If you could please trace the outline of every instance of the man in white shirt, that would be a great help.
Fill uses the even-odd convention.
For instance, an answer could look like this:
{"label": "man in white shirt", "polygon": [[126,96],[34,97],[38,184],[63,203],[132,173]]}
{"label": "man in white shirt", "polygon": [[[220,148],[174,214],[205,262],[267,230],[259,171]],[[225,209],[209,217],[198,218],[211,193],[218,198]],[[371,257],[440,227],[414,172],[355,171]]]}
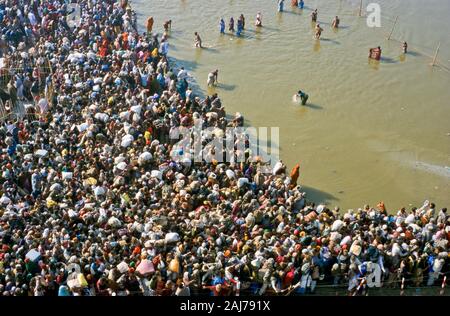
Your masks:
{"label": "man in white shirt", "polygon": [[178,80],[182,80],[185,79],[189,76],[187,71],[183,68],[185,67],[181,67],[180,71],[179,71],[177,76]]}
{"label": "man in white shirt", "polygon": [[28,13],[28,19],[30,23],[34,28],[37,24],[38,23],[34,13],[31,11],[29,12]]}
{"label": "man in white shirt", "polygon": [[168,41],[165,40],[160,43],[160,49],[159,49],[161,54],[163,55],[167,55],[168,53],[168,47],[169,49]]}

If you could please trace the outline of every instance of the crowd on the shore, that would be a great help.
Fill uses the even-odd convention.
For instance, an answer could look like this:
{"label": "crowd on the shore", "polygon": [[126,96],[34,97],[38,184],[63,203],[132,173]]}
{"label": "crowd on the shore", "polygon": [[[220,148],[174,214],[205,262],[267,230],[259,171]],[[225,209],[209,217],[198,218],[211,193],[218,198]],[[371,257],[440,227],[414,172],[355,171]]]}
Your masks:
{"label": "crowd on the shore", "polygon": [[[362,293],[372,287],[400,287],[404,279],[404,286],[439,286],[450,270],[449,249],[450,219],[445,208],[440,210],[428,200],[422,207],[390,213],[381,201],[377,206],[345,211],[309,202],[298,183],[299,165],[290,172],[280,162],[272,173],[262,173],[262,162],[252,160],[236,163],[174,161],[171,154],[174,141],[169,139],[169,132],[180,126],[189,127],[202,118],[204,127],[224,128],[242,126],[244,117],[227,118],[219,97],[215,95],[200,99],[191,89],[186,70],[176,68],[168,62],[169,36],[137,32],[136,14],[127,2],[79,0],[81,11],[74,23],[68,19],[69,10],[64,1],[24,0],[0,0],[1,58],[16,56],[25,65],[39,65],[39,59],[50,60],[52,73],[44,79],[39,73],[39,67],[24,67],[22,72],[13,74],[4,95],[12,103],[25,98],[36,103],[35,118],[27,116],[21,121],[6,120],[0,128],[1,166],[0,185],[0,296],[85,295],[105,296],[142,295],[148,296],[225,295],[290,295],[314,292],[321,286],[345,286],[350,293]],[[51,83],[53,92],[49,101],[39,93]]]}

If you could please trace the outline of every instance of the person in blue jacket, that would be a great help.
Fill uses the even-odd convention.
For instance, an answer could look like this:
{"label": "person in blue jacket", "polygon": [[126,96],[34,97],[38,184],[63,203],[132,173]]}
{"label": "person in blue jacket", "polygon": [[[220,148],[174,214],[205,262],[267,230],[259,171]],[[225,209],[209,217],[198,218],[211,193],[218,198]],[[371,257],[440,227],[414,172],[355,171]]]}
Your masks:
{"label": "person in blue jacket", "polygon": [[221,34],[225,34],[225,23],[223,19],[223,17],[220,21],[219,26],[220,24],[220,32]]}
{"label": "person in blue jacket", "polygon": [[284,6],[284,0],[279,0],[278,3],[278,12],[283,12]]}
{"label": "person in blue jacket", "polygon": [[238,19],[237,24],[237,30],[236,35],[239,36],[240,36],[243,30],[243,26],[242,21],[241,19]]}
{"label": "person in blue jacket", "polygon": [[304,6],[304,2],[305,1],[301,0],[298,2],[298,7],[303,10]]}

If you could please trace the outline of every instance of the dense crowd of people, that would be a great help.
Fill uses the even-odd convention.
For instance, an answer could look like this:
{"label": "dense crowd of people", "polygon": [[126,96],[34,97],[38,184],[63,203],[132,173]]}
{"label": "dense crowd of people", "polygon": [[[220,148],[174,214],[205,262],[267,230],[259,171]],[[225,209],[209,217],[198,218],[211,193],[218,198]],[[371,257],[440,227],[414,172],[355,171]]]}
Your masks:
{"label": "dense crowd of people", "polygon": [[[215,95],[201,99],[191,90],[185,69],[174,70],[168,60],[168,34],[138,33],[135,12],[127,2],[80,0],[80,16],[73,21],[65,1],[27,0],[0,0],[1,58],[14,56],[22,61],[23,71],[11,74],[11,80],[3,93],[12,105],[25,99],[36,105],[36,113],[19,120],[6,119],[0,130],[1,161],[0,196],[0,296],[84,295],[107,296],[140,295],[151,296],[224,295],[288,295],[314,293],[321,285],[346,287],[350,293],[361,293],[375,287],[424,286],[440,285],[450,270],[449,250],[450,230],[449,217],[445,208],[438,211],[433,203],[426,201],[422,207],[388,213],[383,203],[345,212],[309,202],[298,183],[299,165],[289,173],[281,163],[272,173],[262,172],[263,162],[248,159],[241,163],[199,162],[173,161],[171,153],[175,142],[168,135],[178,126],[190,127],[200,119],[204,127],[224,128],[242,126],[243,116],[228,119],[219,97]],[[46,77],[39,74],[40,59],[48,59],[53,71]],[[50,101],[40,91],[47,90],[51,83],[53,91]]]}

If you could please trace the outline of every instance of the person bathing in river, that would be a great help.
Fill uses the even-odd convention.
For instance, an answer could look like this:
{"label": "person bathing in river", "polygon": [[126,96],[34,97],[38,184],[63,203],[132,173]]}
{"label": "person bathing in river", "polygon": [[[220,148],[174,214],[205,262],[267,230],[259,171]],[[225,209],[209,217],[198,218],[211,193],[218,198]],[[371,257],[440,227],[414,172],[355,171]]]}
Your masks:
{"label": "person bathing in river", "polygon": [[208,75],[207,86],[216,86],[218,83],[218,69],[216,69],[216,70],[209,73]]}
{"label": "person bathing in river", "polygon": [[332,28],[338,28],[339,26],[340,20],[338,16],[337,16],[333,19],[332,24]]}
{"label": "person bathing in river", "polygon": [[371,48],[369,51],[369,58],[371,59],[378,60],[378,62],[381,58],[381,53],[382,51],[380,46],[376,47],[378,48]]}
{"label": "person bathing in river", "polygon": [[402,48],[403,54],[406,54],[408,50],[408,45],[406,41],[404,41],[402,45]]}
{"label": "person bathing in river", "polygon": [[317,22],[318,12],[318,11],[316,8],[311,14],[312,23],[313,22]]}
{"label": "person bathing in river", "polygon": [[225,34],[225,23],[223,19],[224,18],[222,18],[219,23],[220,28],[220,32],[221,34]]}
{"label": "person bathing in river", "polygon": [[147,21],[146,27],[147,31],[148,34],[150,35],[152,31],[152,28],[154,23],[154,19],[152,16],[148,18]]}
{"label": "person bathing in river", "polygon": [[231,17],[229,23],[229,31],[233,33],[235,32],[235,30],[234,23],[235,25],[234,19],[235,18]]}
{"label": "person bathing in river", "polygon": [[237,30],[236,35],[239,36],[240,36],[243,30],[243,21],[239,18],[237,22]]}
{"label": "person bathing in river", "polygon": [[258,12],[256,16],[255,26],[258,27],[262,27],[262,17],[260,12]]}
{"label": "person bathing in river", "polygon": [[278,0],[278,12],[283,12],[284,6],[284,0]]}
{"label": "person bathing in river", "polygon": [[309,95],[300,90],[299,90],[297,94],[296,95],[297,101],[299,97],[300,98],[302,106],[303,105],[305,105],[309,97]]}
{"label": "person bathing in river", "polygon": [[164,22],[163,26],[165,31],[168,32],[169,30],[170,28],[171,30],[172,20],[168,20]]}
{"label": "person bathing in river", "polygon": [[243,14],[241,14],[239,18],[240,22],[241,20],[242,26],[242,30],[246,29],[245,28],[245,18]]}
{"label": "person bathing in river", "polygon": [[297,7],[298,5],[298,0],[291,0],[291,4],[293,7]]}
{"label": "person bathing in river", "polygon": [[301,0],[298,2],[298,7],[303,10],[304,6],[304,2],[305,1]]}
{"label": "person bathing in river", "polygon": [[323,29],[320,26],[320,24],[316,24],[315,31],[315,37],[316,39],[320,39]]}
{"label": "person bathing in river", "polygon": [[202,41],[198,33],[199,32],[195,32],[194,34],[195,36],[195,40],[194,38],[195,43],[195,47],[202,48]]}

